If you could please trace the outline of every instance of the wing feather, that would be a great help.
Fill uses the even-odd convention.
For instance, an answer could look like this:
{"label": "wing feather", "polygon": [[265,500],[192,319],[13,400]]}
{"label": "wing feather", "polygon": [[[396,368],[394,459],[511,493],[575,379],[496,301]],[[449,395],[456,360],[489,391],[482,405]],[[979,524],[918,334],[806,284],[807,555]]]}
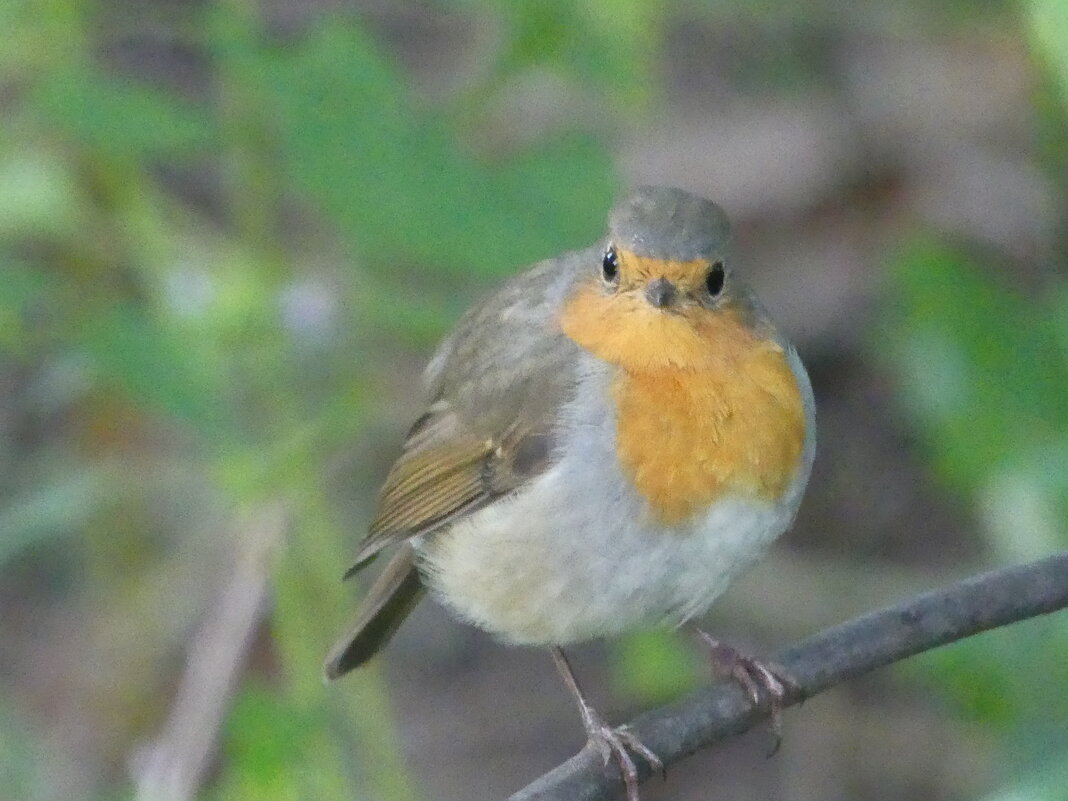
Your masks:
{"label": "wing feather", "polygon": [[558,410],[572,392],[578,347],[560,332],[556,316],[567,288],[572,285],[578,268],[590,263],[591,253],[581,253],[544,263],[516,277],[482,305],[470,310],[432,360],[426,375],[431,404],[410,430],[403,450],[381,489],[377,512],[348,576],[358,570],[387,546],[432,533],[518,489],[551,463]]}

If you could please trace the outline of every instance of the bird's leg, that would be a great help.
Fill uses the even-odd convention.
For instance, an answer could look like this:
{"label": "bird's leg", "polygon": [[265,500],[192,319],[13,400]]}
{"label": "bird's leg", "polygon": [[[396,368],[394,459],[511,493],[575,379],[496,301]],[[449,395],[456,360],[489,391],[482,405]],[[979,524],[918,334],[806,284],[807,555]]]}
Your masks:
{"label": "bird's leg", "polygon": [[759,706],[763,695],[767,695],[770,714],[770,723],[774,740],[769,756],[777,752],[782,736],[782,712],[786,695],[798,692],[798,686],[783,667],[774,663],[764,662],[713,637],[694,625],[694,632],[708,648],[713,668],[719,674],[733,678],[741,684],[755,706]]}
{"label": "bird's leg", "polygon": [[565,683],[576,700],[588,738],[588,746],[596,749],[601,756],[605,767],[613,757],[618,764],[626,786],[628,801],[639,801],[637,769],[629,753],[628,748],[640,756],[655,770],[663,774],[665,770],[662,761],[625,726],[613,728],[606,723],[588,702],[578,684],[567,658],[560,647],[550,647],[553,659]]}

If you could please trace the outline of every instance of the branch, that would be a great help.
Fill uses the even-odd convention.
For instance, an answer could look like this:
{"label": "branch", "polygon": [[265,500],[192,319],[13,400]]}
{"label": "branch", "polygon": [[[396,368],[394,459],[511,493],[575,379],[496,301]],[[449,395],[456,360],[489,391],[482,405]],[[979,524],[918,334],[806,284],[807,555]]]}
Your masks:
{"label": "branch", "polygon": [[[968,578],[947,588],[924,594],[824,631],[784,652],[777,660],[798,684],[799,691],[786,699],[789,706],[833,686],[877,668],[993,628],[1062,609],[1068,605],[1068,551],[1027,565],[1011,567]],[[767,715],[767,709],[752,706],[742,689],[733,683],[719,683],[676,703],[641,715],[630,728],[667,766],[707,746],[742,732]],[[606,768],[590,749],[586,749],[510,797],[509,801],[605,801],[619,797],[625,787],[615,767]],[[641,782],[651,775],[647,766],[637,759]]]}
{"label": "branch", "polygon": [[214,757],[216,744],[230,707],[234,690],[256,630],[267,607],[271,561],[285,534],[287,516],[283,508],[272,505],[263,508],[242,525],[235,535],[235,563],[230,577],[189,645],[185,669],[169,717],[156,741],[146,747],[131,760],[136,786],[136,801],[188,801],[195,798]]}

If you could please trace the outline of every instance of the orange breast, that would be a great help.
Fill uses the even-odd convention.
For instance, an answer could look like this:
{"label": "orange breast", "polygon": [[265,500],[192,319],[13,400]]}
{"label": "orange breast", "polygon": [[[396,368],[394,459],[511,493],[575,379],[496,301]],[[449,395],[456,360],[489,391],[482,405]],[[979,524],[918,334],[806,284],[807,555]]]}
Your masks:
{"label": "orange breast", "polygon": [[591,288],[580,291],[563,310],[560,324],[567,335],[599,357],[621,368],[612,390],[617,416],[617,451],[623,469],[662,523],[686,522],[726,493],[773,500],[784,492],[796,473],[804,444],[806,421],[800,391],[783,349],[766,334],[767,326],[749,320],[745,309],[730,306],[689,316],[664,314],[635,298],[606,296]]}
{"label": "orange breast", "polygon": [[640,374],[622,373],[613,388],[617,409],[617,446],[619,459],[629,477],[663,523],[680,523],[693,517],[726,493],[774,500],[784,492],[797,470],[806,430],[803,407],[796,381],[782,352],[768,348],[743,360],[735,371],[724,372],[667,370]]}

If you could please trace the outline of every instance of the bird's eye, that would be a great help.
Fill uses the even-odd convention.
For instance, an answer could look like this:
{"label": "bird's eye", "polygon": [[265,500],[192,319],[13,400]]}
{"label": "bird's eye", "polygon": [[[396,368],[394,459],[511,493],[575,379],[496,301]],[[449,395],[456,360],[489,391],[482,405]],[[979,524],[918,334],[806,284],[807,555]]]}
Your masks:
{"label": "bird's eye", "polygon": [[617,254],[615,248],[611,246],[605,251],[602,262],[602,276],[606,283],[613,284],[617,281],[619,271]]}
{"label": "bird's eye", "polygon": [[723,262],[717,261],[712,264],[706,277],[706,287],[710,295],[714,298],[718,296],[722,291],[725,283],[725,272]]}

